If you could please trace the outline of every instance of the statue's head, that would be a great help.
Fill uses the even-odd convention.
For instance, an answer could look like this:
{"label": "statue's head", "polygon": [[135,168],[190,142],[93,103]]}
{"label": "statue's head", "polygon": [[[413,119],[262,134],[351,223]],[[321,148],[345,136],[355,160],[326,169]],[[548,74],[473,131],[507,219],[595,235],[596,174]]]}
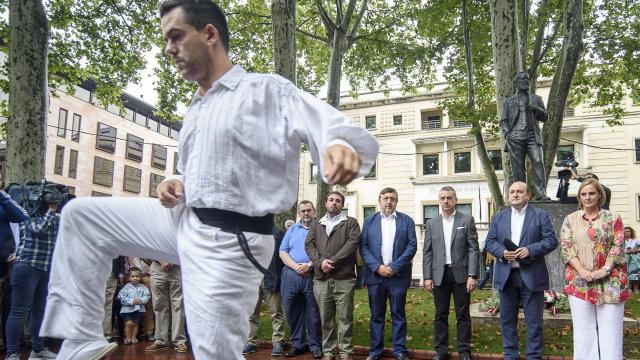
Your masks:
{"label": "statue's head", "polygon": [[519,91],[528,91],[529,89],[529,83],[530,79],[528,74],[526,71],[522,71],[517,73],[514,79],[514,83]]}

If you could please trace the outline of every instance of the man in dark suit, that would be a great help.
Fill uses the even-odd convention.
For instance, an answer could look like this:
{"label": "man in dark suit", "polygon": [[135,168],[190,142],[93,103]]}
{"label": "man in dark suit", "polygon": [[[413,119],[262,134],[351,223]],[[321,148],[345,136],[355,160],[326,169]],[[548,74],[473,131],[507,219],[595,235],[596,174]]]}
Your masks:
{"label": "man in dark suit", "polygon": [[471,216],[462,214],[456,211],[457,198],[455,189],[450,186],[445,186],[439,192],[439,203],[443,214],[429,220],[425,226],[425,236],[423,254],[423,276],[425,289],[434,292],[434,302],[436,311],[434,324],[435,330],[435,348],[437,353],[435,359],[440,360],[448,358],[448,319],[451,297],[453,295],[456,313],[457,327],[457,349],[461,360],[470,360],[471,348],[470,294],[475,290],[477,281],[479,252],[478,237],[474,221]]}
{"label": "man in dark suit", "polygon": [[411,281],[412,269],[412,260],[417,250],[417,244],[414,221],[407,215],[396,211],[398,195],[394,188],[384,188],[379,195],[380,212],[373,214],[365,219],[360,242],[360,251],[365,263],[364,283],[368,286],[369,303],[371,315],[370,322],[370,351],[368,360],[377,360],[381,358],[383,350],[383,336],[387,299],[389,299],[392,322],[392,331],[393,351],[397,360],[408,360],[406,345],[407,325],[405,313],[406,295]]}
{"label": "man in dark suit", "polygon": [[514,182],[509,189],[509,199],[511,208],[500,211],[493,217],[485,243],[485,249],[497,258],[493,286],[499,290],[500,298],[500,315],[503,337],[504,360],[520,359],[517,326],[519,305],[522,304],[527,329],[526,350],[526,359],[541,359],[544,347],[543,334],[543,320],[544,292],[550,286],[544,256],[556,248],[558,244],[555,231],[549,215],[545,210],[536,208],[528,204],[530,195],[527,191],[527,184],[523,182]]}
{"label": "man in dark suit", "polygon": [[514,80],[518,90],[515,95],[508,98],[503,104],[500,120],[500,125],[505,144],[505,151],[509,153],[512,165],[514,181],[526,182],[525,158],[527,154],[532,164],[533,174],[533,187],[536,200],[548,200],[546,193],[546,178],[543,163],[541,132],[537,121],[543,122],[547,120],[548,115],[541,97],[534,94],[529,94],[529,74],[523,71],[518,73]]}

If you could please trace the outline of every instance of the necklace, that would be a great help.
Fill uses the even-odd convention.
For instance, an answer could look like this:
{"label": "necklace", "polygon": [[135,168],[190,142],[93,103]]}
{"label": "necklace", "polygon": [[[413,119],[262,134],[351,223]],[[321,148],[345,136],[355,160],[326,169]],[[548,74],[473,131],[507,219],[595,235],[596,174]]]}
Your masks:
{"label": "necklace", "polygon": [[585,212],[582,216],[583,220],[586,221],[589,228],[592,228],[594,221],[598,219],[600,215],[599,213],[594,216],[594,217],[590,219],[588,218],[586,213]]}

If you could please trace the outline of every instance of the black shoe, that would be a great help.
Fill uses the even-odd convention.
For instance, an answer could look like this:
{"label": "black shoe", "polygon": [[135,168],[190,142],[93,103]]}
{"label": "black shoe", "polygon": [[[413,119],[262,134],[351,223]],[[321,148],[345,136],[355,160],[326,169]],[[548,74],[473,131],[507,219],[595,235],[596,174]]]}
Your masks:
{"label": "black shoe", "polygon": [[409,360],[409,358],[406,353],[401,353],[397,355],[395,355],[395,359],[400,360]]}
{"label": "black shoe", "polygon": [[379,360],[382,358],[378,355],[369,355],[367,358],[367,360]]}
{"label": "black shoe", "polygon": [[313,357],[316,359],[321,359],[323,357],[323,353],[322,350],[318,349],[313,351],[312,350]]}
{"label": "black shoe", "polygon": [[304,351],[305,350],[294,347],[292,347],[285,355],[285,357],[295,357],[304,354]]}

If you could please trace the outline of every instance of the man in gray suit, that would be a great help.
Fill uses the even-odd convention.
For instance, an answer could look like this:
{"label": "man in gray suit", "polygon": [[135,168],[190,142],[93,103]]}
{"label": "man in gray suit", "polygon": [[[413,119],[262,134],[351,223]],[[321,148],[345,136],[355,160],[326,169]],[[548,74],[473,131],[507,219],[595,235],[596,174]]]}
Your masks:
{"label": "man in gray suit", "polygon": [[457,199],[455,190],[450,186],[444,186],[439,193],[439,203],[443,214],[429,220],[425,226],[425,232],[423,256],[423,276],[425,289],[434,292],[434,302],[436,311],[434,324],[435,328],[434,342],[437,354],[434,359],[441,360],[448,358],[448,319],[451,297],[453,293],[457,323],[457,349],[461,360],[470,360],[471,327],[470,308],[470,293],[475,290],[477,281],[479,252],[478,237],[474,221],[471,216],[457,213],[456,208]]}
{"label": "man in gray suit", "polygon": [[534,180],[528,182],[533,184],[535,200],[548,200],[546,193],[546,178],[543,164],[542,141],[541,132],[537,121],[543,122],[547,120],[548,115],[541,97],[534,94],[529,94],[529,74],[524,71],[518,73],[514,80],[518,90],[515,95],[508,98],[503,104],[500,119],[500,125],[505,145],[505,151],[509,153],[512,165],[514,181],[526,182],[525,157],[528,155],[532,165]]}

